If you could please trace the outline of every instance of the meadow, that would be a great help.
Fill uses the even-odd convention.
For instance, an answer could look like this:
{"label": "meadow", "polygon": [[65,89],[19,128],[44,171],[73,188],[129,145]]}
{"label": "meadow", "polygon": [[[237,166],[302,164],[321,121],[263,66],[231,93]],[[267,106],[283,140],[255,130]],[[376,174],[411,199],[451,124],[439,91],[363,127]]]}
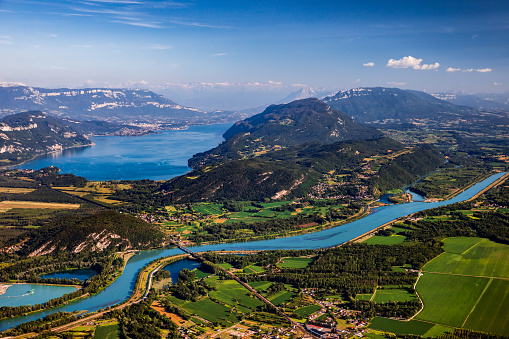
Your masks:
{"label": "meadow", "polygon": [[377,289],[377,290],[373,299],[374,302],[378,303],[395,302],[399,302],[416,300],[417,298],[415,294],[406,289]]}
{"label": "meadow", "polygon": [[277,266],[283,268],[304,268],[308,267],[310,263],[312,263],[314,259],[312,258],[302,258],[298,257],[292,258],[288,257],[286,258],[282,258],[281,262],[278,263]]}

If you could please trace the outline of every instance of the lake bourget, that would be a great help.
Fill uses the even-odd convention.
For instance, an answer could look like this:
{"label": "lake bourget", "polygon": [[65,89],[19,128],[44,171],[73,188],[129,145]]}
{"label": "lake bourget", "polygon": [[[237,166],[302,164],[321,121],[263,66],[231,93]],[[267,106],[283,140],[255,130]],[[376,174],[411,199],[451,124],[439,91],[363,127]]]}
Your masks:
{"label": "lake bourget", "polygon": [[[58,157],[39,159],[21,166],[23,168],[38,168],[52,165],[61,168],[63,173],[70,172],[92,180],[135,179],[149,178],[154,179],[168,179],[174,176],[185,173],[189,170],[184,161],[196,152],[202,152],[215,146],[222,140],[221,135],[230,125],[195,126],[186,131],[168,131],[160,134],[137,137],[112,137],[94,138],[95,145],[76,155],[64,153]],[[193,250],[197,252],[219,250],[260,250],[283,249],[312,249],[336,246],[355,238],[390,221],[416,212],[467,200],[504,175],[506,173],[498,173],[476,184],[448,201],[434,202],[417,201],[403,204],[383,206],[375,209],[366,217],[350,223],[313,233],[284,238],[249,242],[196,246]],[[127,263],[122,275],[109,286],[97,294],[60,307],[35,313],[22,317],[0,321],[0,333],[25,322],[35,320],[58,311],[94,311],[123,302],[129,298],[134,288],[138,272],[152,260],[182,253],[180,249],[171,248],[159,250],[142,251],[133,256]],[[121,167],[134,167],[125,169],[131,174],[127,175],[120,171],[108,172],[109,166],[101,171],[95,162],[109,162],[108,157],[101,158],[102,151],[93,149],[107,146],[106,151],[113,157],[115,148],[126,153],[112,162]],[[174,174],[170,175],[153,166],[181,167],[178,170],[174,168]],[[202,144],[195,148],[192,144],[193,135],[201,139]],[[134,146],[143,145],[144,149],[152,150],[153,154],[139,154],[144,152]],[[189,139],[180,144],[178,140],[180,135]],[[97,170],[79,169],[80,166],[88,166]],[[75,160],[80,162],[74,171],[72,164]],[[177,155],[178,161],[171,157],[173,150]],[[158,159],[165,160],[165,165],[157,164]],[[87,158],[85,152],[91,156],[96,153],[95,158]],[[129,165],[125,166],[122,159],[130,161]],[[115,173],[123,173],[118,177],[114,177]],[[148,159],[148,164],[143,163],[143,159]],[[166,135],[170,146],[166,144]],[[167,146],[174,149],[168,151]]]}

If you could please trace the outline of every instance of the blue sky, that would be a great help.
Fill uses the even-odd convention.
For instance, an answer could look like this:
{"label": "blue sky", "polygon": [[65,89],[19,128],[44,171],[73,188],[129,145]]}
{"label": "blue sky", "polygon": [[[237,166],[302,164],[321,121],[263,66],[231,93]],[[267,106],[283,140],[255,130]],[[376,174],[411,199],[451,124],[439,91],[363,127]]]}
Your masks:
{"label": "blue sky", "polygon": [[56,87],[100,86],[129,86],[135,84],[151,87],[191,83],[199,83],[298,87],[299,84],[334,89],[368,86],[398,87],[430,91],[463,90],[469,93],[509,91],[509,1],[449,0],[419,2],[411,1],[316,1],[285,0],[231,1],[179,0],[173,1],[111,0],[56,1],[0,0],[0,82],[21,82],[33,86]]}

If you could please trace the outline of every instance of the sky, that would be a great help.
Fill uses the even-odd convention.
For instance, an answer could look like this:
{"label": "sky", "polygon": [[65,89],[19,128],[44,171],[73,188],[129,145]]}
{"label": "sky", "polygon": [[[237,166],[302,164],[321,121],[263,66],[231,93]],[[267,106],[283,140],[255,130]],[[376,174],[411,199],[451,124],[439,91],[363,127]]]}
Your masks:
{"label": "sky", "polygon": [[178,0],[174,1],[140,0],[0,0],[0,82],[20,82],[31,86],[48,87],[148,87],[189,86],[202,83],[211,86],[296,88],[304,86],[338,89],[379,86],[404,88],[428,91],[509,92],[509,0],[372,1],[229,0]]}

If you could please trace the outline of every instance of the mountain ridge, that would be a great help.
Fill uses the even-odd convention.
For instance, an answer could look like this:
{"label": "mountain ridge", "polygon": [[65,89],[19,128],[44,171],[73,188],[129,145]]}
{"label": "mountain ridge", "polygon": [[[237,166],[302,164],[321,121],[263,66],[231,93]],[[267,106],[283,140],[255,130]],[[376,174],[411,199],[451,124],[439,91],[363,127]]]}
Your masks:
{"label": "mountain ridge", "polygon": [[263,112],[246,119],[237,122],[223,134],[225,141],[214,149],[194,155],[188,162],[190,167],[194,168],[215,162],[229,160],[236,160],[257,155],[257,154],[310,142],[328,143],[349,140],[380,138],[383,134],[375,128],[354,122],[349,116],[332,108],[326,104],[315,98],[292,101],[290,104],[271,105]]}

